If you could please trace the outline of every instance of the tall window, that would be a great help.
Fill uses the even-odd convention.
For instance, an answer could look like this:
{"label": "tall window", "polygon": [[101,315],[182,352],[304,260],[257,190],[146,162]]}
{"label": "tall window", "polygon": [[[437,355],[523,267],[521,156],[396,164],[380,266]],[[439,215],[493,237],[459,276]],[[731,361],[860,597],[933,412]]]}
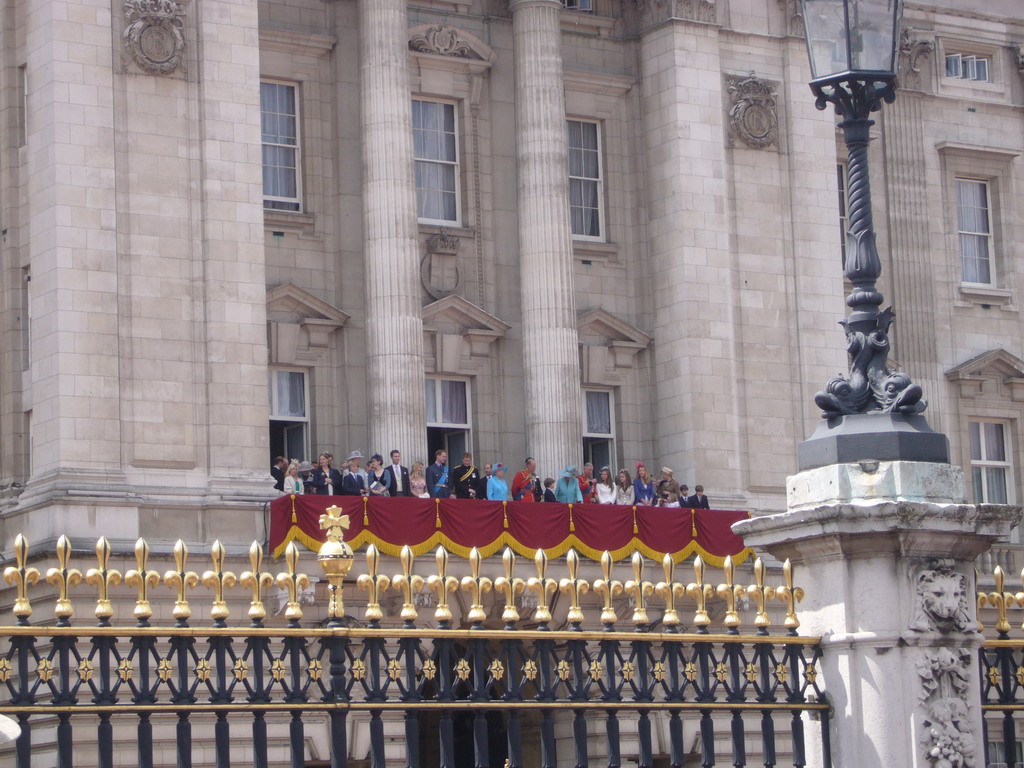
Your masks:
{"label": "tall window", "polygon": [[989,57],[956,53],[958,54],[948,54],[945,58],[946,76],[979,82],[989,82],[991,61]]}
{"label": "tall window", "polygon": [[563,5],[566,9],[573,10],[591,12],[593,11],[593,0],[562,0]]}
{"label": "tall window", "polygon": [[459,172],[455,108],[454,104],[417,100],[412,101],[412,115],[418,216],[421,221],[447,223],[458,223],[458,184]]}
{"label": "tall window", "polygon": [[433,460],[434,450],[443,449],[449,453],[453,464],[458,464],[464,452],[471,449],[470,403],[468,381],[459,379],[427,378],[425,384],[428,442],[428,463]]}
{"label": "tall window", "polygon": [[301,210],[300,187],[300,170],[299,121],[297,87],[293,84],[264,81],[261,85],[261,114],[264,208],[287,211],[297,211]]}
{"label": "tall window", "polygon": [[962,265],[962,279],[964,283],[994,284],[992,264],[992,234],[988,182],[977,180],[956,178],[956,189],[958,232]]}
{"label": "tall window", "polygon": [[838,163],[836,167],[837,171],[838,191],[838,202],[840,222],[840,238],[842,259],[842,263],[845,268],[846,250],[846,241],[849,224],[848,197],[848,167],[846,163]]}
{"label": "tall window", "polygon": [[307,376],[305,370],[275,368],[269,371],[270,423],[270,451],[271,461],[274,456],[283,455],[290,459],[313,460],[309,453],[309,417]]}
{"label": "tall window", "polygon": [[615,433],[614,410],[612,392],[605,390],[589,390],[584,390],[584,420],[583,447],[584,461],[592,463],[597,468],[608,466],[615,475],[615,456],[614,445]]}
{"label": "tall window", "polygon": [[969,430],[971,453],[971,468],[975,502],[980,503],[1007,504],[1010,494],[1011,468],[1007,426],[1004,422],[979,421],[969,423]]}
{"label": "tall window", "polygon": [[569,170],[569,193],[572,236],[585,239],[600,239],[602,235],[601,211],[603,194],[601,172],[599,127],[596,122],[569,120],[567,124],[567,135]]}

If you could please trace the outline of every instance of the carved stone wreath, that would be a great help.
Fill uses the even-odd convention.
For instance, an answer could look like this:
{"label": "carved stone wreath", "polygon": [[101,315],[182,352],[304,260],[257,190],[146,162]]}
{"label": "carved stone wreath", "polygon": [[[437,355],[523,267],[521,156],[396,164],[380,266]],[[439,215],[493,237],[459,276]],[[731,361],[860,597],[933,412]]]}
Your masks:
{"label": "carved stone wreath", "polygon": [[175,0],[126,0],[124,4],[126,27],[123,34],[125,48],[139,68],[152,74],[169,74],[174,72],[180,64],[184,52],[185,42],[183,31],[185,14],[183,5]]}
{"label": "carved stone wreath", "polygon": [[758,78],[752,74],[746,78],[727,76],[726,81],[731,106],[728,113],[730,139],[738,139],[748,146],[759,150],[778,143],[778,123],[775,84],[769,81]]}
{"label": "carved stone wreath", "polygon": [[938,648],[928,651],[916,667],[923,686],[919,701],[924,711],[920,743],[929,764],[935,768],[975,768],[976,741],[971,731],[971,717],[965,700],[969,695],[969,669],[974,660],[972,652],[965,649]]}
{"label": "carved stone wreath", "polygon": [[475,52],[469,43],[460,37],[458,30],[444,23],[430,27],[420,33],[410,36],[409,49],[416,51],[463,58],[476,58]]}

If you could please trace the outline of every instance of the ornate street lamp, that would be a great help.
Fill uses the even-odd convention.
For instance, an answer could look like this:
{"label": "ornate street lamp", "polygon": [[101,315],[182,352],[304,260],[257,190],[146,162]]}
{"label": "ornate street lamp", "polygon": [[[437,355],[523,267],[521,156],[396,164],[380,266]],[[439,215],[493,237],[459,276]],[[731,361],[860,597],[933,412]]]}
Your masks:
{"label": "ornate street lamp", "polygon": [[833,103],[848,147],[848,224],[845,275],[853,287],[845,302],[851,311],[844,321],[850,365],[849,376],[836,376],[814,398],[825,420],[812,437],[799,446],[800,470],[837,463],[869,459],[948,462],[948,440],[930,429],[921,413],[926,406],[921,387],[906,374],[888,369],[889,329],[895,316],[891,308],[879,310],[884,298],[875,285],[882,271],[873,224],[868,166],[868,147],[872,112],[895,99],[896,75],[902,0],[801,0],[812,75],[811,87],[819,110]]}

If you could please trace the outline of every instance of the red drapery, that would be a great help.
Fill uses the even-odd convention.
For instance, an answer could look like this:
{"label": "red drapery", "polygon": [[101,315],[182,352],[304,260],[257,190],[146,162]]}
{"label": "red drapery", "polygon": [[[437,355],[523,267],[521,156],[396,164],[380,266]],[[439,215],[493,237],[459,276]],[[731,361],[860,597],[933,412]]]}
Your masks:
{"label": "red drapery", "polygon": [[618,560],[636,551],[658,561],[668,552],[678,562],[698,553],[708,564],[721,566],[728,555],[738,564],[752,554],[731,530],[732,523],[750,516],[748,512],[609,505],[508,502],[475,500],[285,495],[271,503],[270,549],[278,558],[291,540],[296,540],[315,552],[326,538],[318,523],[326,508],[337,505],[351,518],[345,538],[354,549],[373,543],[383,553],[395,556],[408,544],[418,556],[441,545],[454,554],[466,557],[474,546],[486,557],[507,546],[523,556],[531,557],[537,549],[544,549],[550,558],[560,556],[572,548],[580,554],[597,560],[606,549]]}

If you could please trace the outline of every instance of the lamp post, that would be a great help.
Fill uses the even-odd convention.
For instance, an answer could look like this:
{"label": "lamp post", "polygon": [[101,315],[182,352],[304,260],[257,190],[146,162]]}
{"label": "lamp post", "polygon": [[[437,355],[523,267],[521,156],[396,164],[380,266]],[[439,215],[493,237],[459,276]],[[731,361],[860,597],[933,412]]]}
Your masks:
{"label": "lamp post", "polygon": [[882,271],[872,217],[868,156],[871,113],[894,100],[902,0],[801,0],[812,78],[810,84],[818,110],[834,104],[848,150],[849,224],[844,272],[853,287],[845,302],[851,311],[843,322],[850,364],[849,374],[836,376],[814,397],[824,420],[811,438],[799,446],[800,470],[836,463],[869,459],[948,462],[948,440],[930,429],[921,413],[926,406],[921,387],[905,373],[891,371],[887,363],[890,346],[888,332],[895,316],[892,307],[879,310],[884,298],[875,285]]}

